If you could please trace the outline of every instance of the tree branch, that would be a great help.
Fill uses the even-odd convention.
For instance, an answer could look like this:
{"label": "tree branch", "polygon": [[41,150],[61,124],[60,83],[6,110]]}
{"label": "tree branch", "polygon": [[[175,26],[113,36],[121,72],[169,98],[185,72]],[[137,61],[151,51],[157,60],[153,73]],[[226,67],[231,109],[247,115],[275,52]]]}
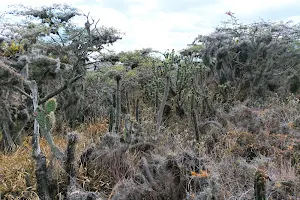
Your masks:
{"label": "tree branch", "polygon": [[24,91],[18,87],[17,86],[13,86],[14,89],[18,91],[22,94],[26,96],[28,98],[32,99],[33,97],[29,94]]}
{"label": "tree branch", "polygon": [[25,81],[24,77],[19,73],[16,71],[11,67],[6,64],[1,60],[0,61],[0,68],[1,68],[6,71],[10,73],[12,75],[16,77],[22,81]]}
{"label": "tree branch", "polygon": [[68,88],[69,85],[75,82],[84,76],[82,75],[84,74],[81,74],[73,78],[68,81],[61,87],[55,91],[47,95],[42,99],[39,102],[39,104],[43,104],[44,103],[49,99],[55,96],[63,91]]}

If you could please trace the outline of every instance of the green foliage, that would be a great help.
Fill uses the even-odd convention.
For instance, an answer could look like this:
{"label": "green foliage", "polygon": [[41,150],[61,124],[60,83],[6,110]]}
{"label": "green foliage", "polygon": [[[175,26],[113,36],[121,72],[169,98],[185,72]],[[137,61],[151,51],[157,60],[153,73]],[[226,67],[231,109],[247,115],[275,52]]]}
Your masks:
{"label": "green foliage", "polygon": [[0,48],[3,53],[2,54],[3,56],[8,57],[13,56],[18,53],[22,53],[24,50],[24,46],[23,44],[19,44],[13,41],[10,43],[6,42],[2,42]]}
{"label": "green foliage", "polygon": [[125,67],[120,65],[115,65],[117,66],[110,67],[110,70],[115,70],[113,71],[121,72],[125,71]]}
{"label": "green foliage", "polygon": [[180,51],[180,54],[184,56],[190,56],[194,54],[196,56],[200,56],[199,53],[204,47],[202,46],[204,45],[198,44],[194,44],[192,45],[191,45],[188,47]]}
{"label": "green foliage", "polygon": [[134,68],[138,66],[146,66],[150,67],[153,62],[157,62],[158,60],[158,59],[150,55],[154,52],[152,49],[141,49],[143,50],[138,50],[125,52],[121,52],[118,54],[119,58],[119,61],[123,63],[125,65]]}
{"label": "green foliage", "polygon": [[137,76],[137,70],[133,69],[134,70],[128,70],[130,71],[126,72],[125,77],[128,78],[133,78]]}
{"label": "green foliage", "polygon": [[[78,62],[88,61],[88,52],[90,53],[94,51],[99,52],[104,48],[103,46],[107,44],[112,44],[121,38],[120,36],[120,32],[112,27],[105,27],[103,26],[99,27],[95,26],[93,18],[92,21],[86,14],[86,18],[77,8],[64,4],[54,4],[52,5],[32,8],[27,6],[19,5],[21,6],[14,6],[11,11],[6,12],[5,16],[14,15],[23,19],[15,23],[7,23],[2,26],[14,33],[14,40],[21,41],[32,49],[41,50],[48,56],[55,58],[60,58],[63,63],[74,65]],[[82,17],[88,23],[80,25],[75,24],[72,20],[75,17]]]}

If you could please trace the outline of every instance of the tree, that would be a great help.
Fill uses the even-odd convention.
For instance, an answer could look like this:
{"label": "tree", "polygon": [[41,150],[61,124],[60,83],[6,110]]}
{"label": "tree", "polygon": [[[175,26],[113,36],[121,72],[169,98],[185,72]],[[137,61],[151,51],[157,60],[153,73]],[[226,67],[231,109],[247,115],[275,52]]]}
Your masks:
{"label": "tree", "polygon": [[[38,103],[43,104],[50,98],[59,94],[58,98],[60,107],[59,109],[66,118],[75,115],[67,112],[72,111],[80,113],[81,107],[77,107],[82,97],[81,93],[84,89],[83,82],[78,80],[85,76],[86,67],[89,63],[89,58],[91,54],[100,54],[106,45],[110,45],[120,39],[120,34],[115,28],[102,27],[98,27],[98,22],[91,18],[89,15],[81,14],[79,10],[68,5],[54,4],[55,5],[37,8],[33,8],[20,5],[14,7],[14,10],[5,13],[4,17],[13,16],[21,17],[23,20],[6,22],[8,21],[3,20],[0,26],[2,35],[10,40],[2,42],[0,50],[2,63],[10,68],[10,70],[19,74],[26,80],[36,81],[38,90]],[[28,121],[32,120],[33,107],[29,99],[32,98],[30,88],[6,70],[0,68],[0,82],[1,88],[0,103],[1,105],[0,110],[2,118],[1,131],[5,135],[1,142],[3,148],[13,149],[16,144],[20,144],[21,138],[21,134]],[[78,26],[71,20],[76,17],[84,17],[86,21],[84,26]]]}
{"label": "tree", "polygon": [[299,26],[289,22],[267,22],[263,21],[245,25],[238,22],[237,18],[233,16],[233,13],[227,13],[231,18],[229,21],[225,22],[212,33],[206,36],[200,35],[196,38],[193,44],[204,46],[198,52],[204,65],[210,69],[210,75],[216,80],[218,85],[228,89],[232,88],[232,95],[228,95],[229,91],[219,95],[223,102],[231,102],[233,99],[243,101],[250,99],[259,99],[264,100],[273,93],[278,93],[281,97],[285,97],[289,93],[296,93],[300,91],[298,87],[291,87],[299,84],[299,51],[296,44],[299,39]]}

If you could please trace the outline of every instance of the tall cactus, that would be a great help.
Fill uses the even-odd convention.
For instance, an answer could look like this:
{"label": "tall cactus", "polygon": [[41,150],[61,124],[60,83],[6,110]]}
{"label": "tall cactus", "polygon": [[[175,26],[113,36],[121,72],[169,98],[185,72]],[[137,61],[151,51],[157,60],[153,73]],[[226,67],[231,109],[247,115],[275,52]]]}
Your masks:
{"label": "tall cactus", "polygon": [[258,169],[255,174],[254,187],[255,195],[254,193],[255,199],[256,200],[266,200],[266,181],[267,175],[266,177],[265,173],[263,169]]}
{"label": "tall cactus", "polygon": [[114,112],[113,105],[111,105],[109,111],[109,132],[112,132],[113,131],[114,119]]}
{"label": "tall cactus", "polygon": [[196,140],[199,144],[200,140],[200,135],[198,120],[198,116],[196,112],[195,99],[195,95],[193,90],[191,98],[191,113],[194,127],[195,131]]}
{"label": "tall cactus", "polygon": [[118,134],[120,130],[121,116],[121,100],[120,87],[120,83],[121,77],[118,73],[115,78],[117,82],[116,99],[116,105],[115,122],[115,132]]}
{"label": "tall cactus", "polygon": [[135,117],[137,122],[140,122],[139,113],[139,99],[137,99],[136,102],[135,113]]}
{"label": "tall cactus", "polygon": [[54,113],[57,107],[57,104],[56,99],[52,98],[48,100],[47,100],[45,104],[44,108],[40,106],[38,107],[36,115],[36,119],[40,126],[40,129],[43,136],[44,136],[51,148],[52,153],[54,154],[56,158],[61,159],[62,159],[64,155],[54,143],[53,139],[51,135],[51,131],[55,123],[55,115]]}
{"label": "tall cactus", "polygon": [[130,143],[131,141],[132,124],[132,121],[130,115],[131,114],[127,114],[125,115],[124,124],[125,129],[124,132],[124,138],[126,143]]}
{"label": "tall cactus", "polygon": [[164,94],[158,111],[157,116],[157,129],[158,131],[160,127],[162,122],[163,113],[167,100],[167,99],[169,95],[170,87],[171,83],[171,79],[169,75],[167,75],[166,80],[165,88],[164,90]]}

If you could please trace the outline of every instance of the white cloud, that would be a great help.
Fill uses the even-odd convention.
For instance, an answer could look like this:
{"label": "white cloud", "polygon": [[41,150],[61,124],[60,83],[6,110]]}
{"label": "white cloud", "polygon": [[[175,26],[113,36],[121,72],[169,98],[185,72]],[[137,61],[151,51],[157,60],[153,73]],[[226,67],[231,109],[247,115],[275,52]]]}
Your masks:
{"label": "white cloud", "polygon": [[[115,27],[126,34],[123,39],[117,42],[114,47],[116,51],[125,50],[130,50],[148,47],[163,51],[171,48],[179,49],[183,48],[195,38],[199,34],[207,34],[213,30],[220,22],[230,19],[224,13],[229,10],[235,13],[238,18],[242,21],[251,22],[258,19],[262,14],[271,13],[273,9],[272,15],[276,14],[275,10],[281,11],[280,15],[285,17],[281,20],[290,19],[296,21],[300,21],[300,15],[293,15],[281,8],[294,7],[298,5],[297,0],[253,0],[249,1],[233,0],[191,0],[181,3],[174,0],[120,0],[121,4],[116,0],[112,1],[106,0],[65,0],[64,3],[70,3],[86,13],[90,12],[90,15],[96,19],[100,18],[100,25]],[[61,0],[50,0],[46,1],[28,0],[25,2],[21,0],[11,0],[9,4],[23,3],[26,5],[32,5],[36,6],[45,5],[49,5],[53,3],[61,3]],[[76,19],[77,23],[83,24],[85,19]],[[7,3],[2,3],[1,10]],[[162,5],[166,6],[163,9]]]}
{"label": "white cloud", "polygon": [[253,0],[249,1],[233,0],[221,0],[221,3],[224,8],[240,14],[243,15],[250,15],[259,12],[265,11],[283,6],[296,4],[297,6],[297,0]]}
{"label": "white cloud", "polygon": [[148,14],[149,12],[153,11],[158,8],[158,4],[156,0],[147,1],[143,0],[128,0],[128,2],[137,2],[140,4],[134,4],[131,6],[129,6],[129,14],[132,16],[144,16]]}
{"label": "white cloud", "polygon": [[288,17],[287,20],[289,21],[293,21],[295,23],[300,23],[300,16],[290,16],[292,17]]}
{"label": "white cloud", "polygon": [[3,8],[7,8],[8,5],[19,4],[21,4],[29,6],[37,6],[50,5],[56,3],[77,4],[76,3],[82,2],[85,0],[64,0],[63,2],[60,0],[25,0],[27,1],[21,0],[12,0],[8,1],[1,1],[1,11]]}

